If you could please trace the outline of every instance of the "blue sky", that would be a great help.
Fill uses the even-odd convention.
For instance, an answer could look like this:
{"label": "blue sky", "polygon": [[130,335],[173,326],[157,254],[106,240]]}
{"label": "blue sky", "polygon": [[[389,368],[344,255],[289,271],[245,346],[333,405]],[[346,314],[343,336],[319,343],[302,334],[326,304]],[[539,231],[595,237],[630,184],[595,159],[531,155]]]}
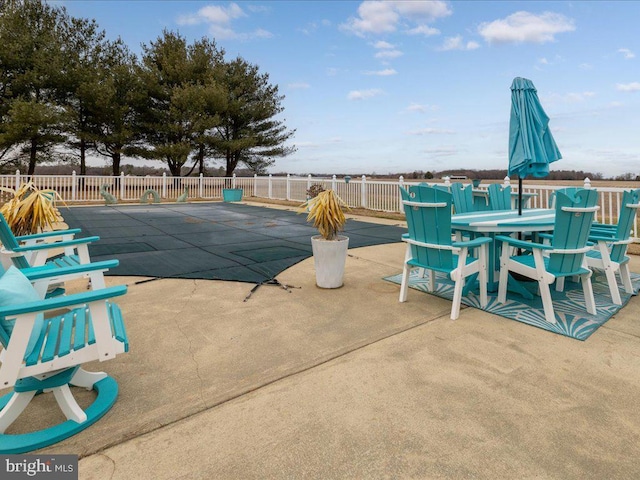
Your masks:
{"label": "blue sky", "polygon": [[592,171],[608,177],[628,172],[640,175],[640,38],[637,33],[640,1],[586,1],[536,2],[516,1],[254,1],[218,2],[204,1],[71,1],[60,1],[74,17],[94,18],[110,38],[121,37],[136,54],[166,29],[176,31],[191,41],[205,37],[213,38],[229,59],[238,56],[258,65],[285,97],[283,117],[288,127],[297,131],[291,143],[297,146],[297,153],[278,160],[270,172],[377,174],[415,171],[439,171],[449,168],[506,169],[511,81],[516,77],[530,78],[535,85],[563,159],[553,164],[551,169]]}

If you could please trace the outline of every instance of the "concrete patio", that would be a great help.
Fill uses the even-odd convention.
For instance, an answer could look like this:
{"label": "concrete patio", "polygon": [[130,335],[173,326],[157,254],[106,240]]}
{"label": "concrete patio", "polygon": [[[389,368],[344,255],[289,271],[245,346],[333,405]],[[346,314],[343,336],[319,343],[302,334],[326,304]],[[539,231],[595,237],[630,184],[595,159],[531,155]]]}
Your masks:
{"label": "concrete patio", "polygon": [[[84,479],[445,478],[627,479],[640,477],[640,408],[640,300],[637,296],[584,343],[464,306],[458,321],[449,320],[451,304],[444,299],[410,290],[407,304],[398,303],[399,287],[382,279],[402,269],[404,245],[399,243],[349,250],[344,287],[329,291],[316,288],[311,258],[281,273],[277,279],[291,289],[264,284],[245,301],[253,285],[235,282],[160,279],[142,283],[140,277],[109,277],[108,284],[129,284],[129,293],[118,301],[124,312],[132,351],[90,369],[106,371],[118,381],[121,393],[114,408],[99,422],[82,433],[42,452],[80,454],[79,478]],[[51,399],[39,399],[31,417],[40,416]],[[632,271],[640,273],[640,256],[632,258]]]}

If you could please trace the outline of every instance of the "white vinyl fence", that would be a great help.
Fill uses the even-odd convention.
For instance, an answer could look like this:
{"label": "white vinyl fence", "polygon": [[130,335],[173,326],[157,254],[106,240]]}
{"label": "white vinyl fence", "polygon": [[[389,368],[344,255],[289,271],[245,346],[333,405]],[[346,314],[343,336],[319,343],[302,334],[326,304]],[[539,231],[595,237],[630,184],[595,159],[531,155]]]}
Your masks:
{"label": "white vinyl fence", "polygon": [[[302,203],[307,199],[307,190],[314,184],[322,185],[326,189],[333,189],[351,208],[362,208],[380,211],[402,213],[398,186],[406,186],[420,183],[405,181],[402,176],[396,181],[369,180],[365,176],[359,177],[328,178],[287,176],[221,177],[174,177],[165,175],[156,177],[146,176],[81,176],[74,173],[70,175],[40,175],[26,176],[17,172],[13,175],[0,175],[0,187],[17,188],[22,182],[33,181],[38,188],[56,190],[67,204],[98,202],[104,201],[101,189],[113,195],[120,201],[140,201],[150,195],[156,194],[164,201],[175,201],[187,188],[189,198],[203,200],[222,200],[222,189],[227,188],[243,188],[245,198],[250,197],[284,200]],[[626,188],[608,187],[598,187],[600,209],[596,214],[596,221],[604,223],[616,223],[621,205],[622,193]],[[559,186],[537,185],[526,182],[522,192],[534,194],[529,203],[529,207],[548,208],[553,191]],[[632,234],[636,242],[640,241],[637,217]],[[584,188],[592,188],[588,178],[584,180]],[[480,184],[478,190],[486,190],[487,184]],[[517,191],[517,184],[511,184],[512,191]],[[508,176],[503,182],[510,185]],[[443,183],[450,184],[449,179],[445,178]]]}

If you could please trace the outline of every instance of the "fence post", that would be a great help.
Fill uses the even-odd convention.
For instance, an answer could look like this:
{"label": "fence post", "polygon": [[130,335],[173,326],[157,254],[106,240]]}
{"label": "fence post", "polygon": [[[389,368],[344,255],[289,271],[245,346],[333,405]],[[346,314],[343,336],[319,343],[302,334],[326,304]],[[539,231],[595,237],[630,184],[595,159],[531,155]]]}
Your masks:
{"label": "fence post", "polygon": [[120,175],[120,199],[123,200],[125,199],[125,177],[124,172],[121,172]]}
{"label": "fence post", "polygon": [[16,191],[19,189],[20,185],[20,171],[18,170],[16,170],[15,177],[15,189]]}
{"label": "fence post", "polygon": [[591,187],[591,182],[589,178],[587,176],[584,180],[584,188],[586,189],[590,189]]}
{"label": "fence post", "polygon": [[367,208],[367,195],[366,180],[366,176],[362,174],[361,181],[361,207],[363,208]]}
{"label": "fence post", "polygon": [[449,188],[450,188],[451,185],[450,178],[451,177],[448,176],[444,177],[444,185]]}
{"label": "fence post", "polygon": [[336,175],[333,175],[332,178],[332,188],[335,192],[336,190],[337,183],[336,180],[337,179]]}
{"label": "fence post", "polygon": [[203,178],[203,173],[201,173],[199,174],[198,187],[198,196],[199,198],[203,198]]}
{"label": "fence post", "polygon": [[401,213],[403,213],[404,209],[403,207],[402,200],[401,188],[404,188],[404,177],[400,175],[399,179],[398,184],[399,187],[397,193],[398,203],[399,201],[397,210]]}
{"label": "fence post", "polygon": [[254,179],[253,192],[253,196],[256,197],[258,196],[258,174],[256,173],[254,173]]}
{"label": "fence post", "polygon": [[166,172],[163,172],[162,177],[162,198],[166,198],[167,196],[167,181]]}
{"label": "fence post", "polygon": [[73,172],[72,170],[72,176],[71,195],[71,200],[74,201],[76,200],[76,183],[77,181],[75,169]]}
{"label": "fence post", "polygon": [[505,176],[503,186],[504,187],[510,186],[510,180],[509,176]]}
{"label": "fence post", "polygon": [[269,174],[268,179],[268,198],[271,199],[272,197],[272,174]]}
{"label": "fence post", "polygon": [[286,179],[286,200],[289,201],[291,196],[290,193],[291,184],[290,183],[290,175],[288,172]]}
{"label": "fence post", "polygon": [[236,189],[236,175],[234,172],[232,175],[232,188]]}

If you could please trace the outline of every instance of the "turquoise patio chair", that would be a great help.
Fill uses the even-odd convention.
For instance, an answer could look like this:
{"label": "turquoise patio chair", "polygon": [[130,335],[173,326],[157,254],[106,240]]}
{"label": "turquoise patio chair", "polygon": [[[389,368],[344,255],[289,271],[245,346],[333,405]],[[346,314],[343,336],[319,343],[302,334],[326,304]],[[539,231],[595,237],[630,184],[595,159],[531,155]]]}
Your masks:
{"label": "turquoise patio chair", "polygon": [[[487,267],[488,249],[487,244],[491,242],[490,238],[483,237],[473,240],[456,242],[452,240],[451,218],[452,194],[437,188],[422,186],[411,186],[408,191],[401,187],[401,195],[409,232],[401,238],[407,244],[399,300],[404,303],[407,299],[409,275],[411,268],[423,269],[429,272],[429,291],[433,292],[436,284],[436,272],[446,273],[454,282],[453,304],[451,311],[451,319],[458,319],[466,278],[477,274],[479,279],[480,303],[483,308],[487,305]],[[478,249],[478,258],[471,257],[470,250]]]}
{"label": "turquoise patio chair", "polygon": [[511,186],[504,186],[500,184],[495,183],[488,186],[488,202],[490,210],[512,210],[511,197]]}
{"label": "turquoise patio chair", "polygon": [[633,241],[630,235],[637,212],[640,207],[640,189],[626,191],[623,193],[619,217],[617,225],[594,224],[591,229],[589,240],[596,243],[595,248],[587,253],[587,266],[603,270],[606,276],[613,303],[618,305],[622,304],[619,288],[615,274],[619,273],[624,291],[628,294],[633,294],[629,265],[629,258],[627,254],[628,245]]}
{"label": "turquoise patio chair", "polygon": [[[566,192],[560,191],[556,192],[555,223],[554,230],[549,244],[544,244],[519,240],[505,236],[497,236],[495,240],[503,242],[502,247],[498,301],[503,304],[506,300],[509,271],[537,281],[546,319],[549,323],[556,323],[554,308],[549,285],[556,281],[556,290],[562,291],[564,278],[576,276],[581,279],[586,309],[591,314],[596,314],[595,303],[591,281],[592,271],[586,266],[586,254],[593,247],[588,241],[594,214],[598,209],[596,190],[580,189]],[[510,247],[532,252],[532,254],[519,254],[512,257]]]}
{"label": "turquoise patio chair", "polygon": [[451,191],[454,210],[456,214],[472,212],[477,210],[474,199],[473,192],[473,186],[470,184],[466,186],[461,183],[458,182],[451,184],[450,191]]}
{"label": "turquoise patio chair", "polygon": [[[20,269],[33,267],[54,268],[73,266],[90,263],[89,244],[98,241],[100,237],[96,236],[75,239],[75,234],[79,233],[80,229],[63,230],[15,237],[4,216],[0,214],[0,242],[2,246],[0,252],[3,259],[3,264],[5,268],[11,263]],[[54,250],[58,254],[50,258]],[[9,258],[10,262],[4,260]]]}
{"label": "turquoise patio chair", "polygon": [[[111,299],[126,294],[126,286],[107,288],[44,300],[19,269],[12,265],[0,278],[0,345],[4,348],[0,354],[0,387],[13,390],[0,398],[0,454],[24,453],[51,445],[82,431],[102,417],[114,405],[118,390],[116,381],[105,373],[85,371],[82,366],[89,362],[108,360],[128,351],[128,341],[121,310]],[[45,425],[29,426],[26,432],[5,433],[37,394],[49,392],[53,395],[67,420],[52,426],[55,417],[50,415]],[[96,390],[97,396],[86,409],[82,409],[73,397],[70,386]],[[33,406],[26,414],[39,406]]]}

